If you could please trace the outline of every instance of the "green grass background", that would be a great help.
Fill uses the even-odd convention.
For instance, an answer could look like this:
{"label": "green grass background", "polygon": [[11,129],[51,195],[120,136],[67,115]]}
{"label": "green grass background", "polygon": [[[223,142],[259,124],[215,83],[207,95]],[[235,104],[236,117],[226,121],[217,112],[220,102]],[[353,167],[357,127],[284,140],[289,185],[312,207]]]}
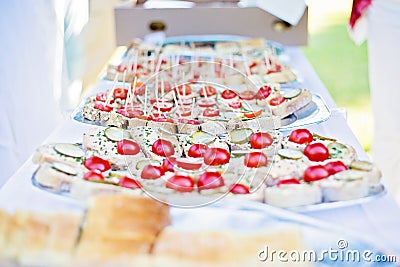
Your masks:
{"label": "green grass background", "polygon": [[348,31],[347,26],[351,5],[350,1],[342,0],[337,3],[338,6],[328,9],[323,10],[323,6],[315,1],[310,1],[309,6],[309,42],[307,46],[302,48],[302,50],[313,66],[315,70],[339,107],[344,107],[347,111],[347,117],[349,125],[366,151],[370,150],[372,135],[372,115],[370,109],[370,99],[368,77],[368,69],[367,46],[365,41],[361,46],[357,46],[350,37]]}

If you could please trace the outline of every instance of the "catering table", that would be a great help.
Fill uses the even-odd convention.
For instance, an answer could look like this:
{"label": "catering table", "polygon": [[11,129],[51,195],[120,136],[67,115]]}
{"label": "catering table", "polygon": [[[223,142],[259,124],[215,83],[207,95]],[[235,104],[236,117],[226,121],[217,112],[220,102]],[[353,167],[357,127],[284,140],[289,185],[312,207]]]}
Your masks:
{"label": "catering table", "polygon": [[[388,193],[366,202],[354,205],[320,210],[303,210],[303,214],[358,232],[400,253],[400,208]],[[83,211],[81,204],[73,199],[44,191],[32,185],[31,177],[37,167],[29,159],[8,181],[0,190],[0,206],[10,211],[21,208],[45,211],[62,210],[66,209],[79,211]],[[323,123],[309,126],[310,130],[314,131],[327,136],[335,136],[344,143],[348,143],[355,147],[360,159],[369,159],[349,127],[345,119],[340,112],[336,112],[337,107],[332,98],[307,59],[298,47],[287,47],[286,52],[290,59],[291,67],[299,72],[304,82],[304,86],[312,91],[321,95],[332,112],[331,118]],[[71,119],[63,122],[48,138],[45,142],[80,142],[83,131],[91,126],[76,122]],[[110,82],[100,80],[99,83],[105,83]]]}

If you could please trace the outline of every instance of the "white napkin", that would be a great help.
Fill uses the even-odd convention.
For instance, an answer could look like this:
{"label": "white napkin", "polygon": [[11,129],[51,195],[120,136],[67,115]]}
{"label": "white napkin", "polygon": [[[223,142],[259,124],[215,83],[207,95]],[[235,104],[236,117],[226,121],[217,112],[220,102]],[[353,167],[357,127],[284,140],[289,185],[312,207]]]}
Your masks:
{"label": "white napkin", "polygon": [[242,0],[237,4],[241,7],[258,7],[285,21],[293,25],[297,25],[303,15],[306,8],[306,4],[305,4],[304,0],[278,0],[280,1],[272,0]]}

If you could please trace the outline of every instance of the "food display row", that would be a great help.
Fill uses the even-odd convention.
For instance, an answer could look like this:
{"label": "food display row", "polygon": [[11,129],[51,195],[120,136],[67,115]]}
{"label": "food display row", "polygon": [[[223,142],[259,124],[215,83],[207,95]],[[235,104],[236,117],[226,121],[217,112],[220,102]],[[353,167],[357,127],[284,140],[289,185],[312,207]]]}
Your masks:
{"label": "food display row", "polygon": [[205,196],[205,201],[216,200],[226,196],[264,202],[270,205],[286,208],[357,199],[382,193],[383,187],[380,182],[381,174],[379,170],[373,163],[359,160],[353,147],[343,144],[331,137],[325,137],[304,128],[292,130],[289,136],[283,136],[278,130],[260,131],[249,128],[234,129],[222,136],[199,130],[186,135],[166,133],[162,128],[140,126],[130,131],[115,127],[94,127],[83,133],[80,145],[69,143],[56,143],[46,144],[37,149],[32,161],[40,165],[33,177],[34,183],[42,188],[80,199],[85,199],[98,194],[123,192],[139,195],[147,195],[168,203],[171,196],[181,196],[185,201],[189,198]]}

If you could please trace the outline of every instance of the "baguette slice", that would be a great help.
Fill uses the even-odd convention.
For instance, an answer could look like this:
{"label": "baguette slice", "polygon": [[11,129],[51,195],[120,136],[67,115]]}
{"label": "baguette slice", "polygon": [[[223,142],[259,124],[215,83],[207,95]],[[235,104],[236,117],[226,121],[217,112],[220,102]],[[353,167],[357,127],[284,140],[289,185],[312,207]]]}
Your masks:
{"label": "baguette slice", "polygon": [[21,243],[18,255],[18,263],[24,266],[39,266],[43,264],[46,260],[46,253],[45,253],[47,246],[50,230],[50,225],[51,217],[49,214],[34,212],[36,213],[31,212],[23,226],[25,229],[25,236],[23,242]]}
{"label": "baguette slice", "polygon": [[47,265],[52,266],[70,266],[71,260],[75,247],[77,243],[80,232],[80,228],[82,221],[82,215],[70,212],[60,212],[53,215],[50,220],[50,227],[49,236],[45,253],[45,261]]}
{"label": "baguette slice", "polygon": [[99,236],[100,231],[102,237],[112,239],[117,238],[143,241],[147,242],[152,241],[155,237],[166,225],[170,224],[169,210],[168,206],[145,196],[134,196],[126,194],[118,194],[114,195],[101,195],[89,200],[89,208],[86,215],[86,227],[84,231],[85,236]]}
{"label": "baguette slice", "polygon": [[30,212],[17,210],[11,218],[8,225],[8,230],[5,236],[6,244],[7,244],[2,252],[3,257],[10,260],[14,261],[18,259],[19,254],[25,240],[26,233],[26,229],[27,221],[29,220]]}
{"label": "baguette slice", "polygon": [[[60,143],[49,143],[51,144],[46,144],[41,146],[37,148],[34,154],[32,159],[33,163],[37,164],[41,164],[46,162],[49,163],[53,163],[58,162],[69,165],[72,167],[75,167],[80,166],[84,159],[86,155],[82,148],[82,154],[85,155],[79,158],[73,157],[61,154],[56,150],[56,146],[62,144]],[[70,145],[75,147],[80,150],[77,145],[71,144],[64,144],[66,145]]]}

